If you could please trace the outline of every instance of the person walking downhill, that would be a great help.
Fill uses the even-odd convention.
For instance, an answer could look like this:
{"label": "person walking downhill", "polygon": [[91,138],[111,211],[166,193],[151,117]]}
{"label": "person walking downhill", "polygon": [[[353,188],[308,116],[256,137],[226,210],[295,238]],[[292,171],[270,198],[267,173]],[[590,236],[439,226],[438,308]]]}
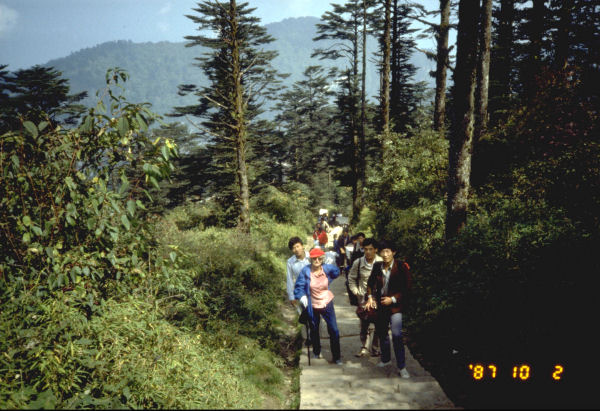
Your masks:
{"label": "person walking downhill", "polygon": [[321,249],[316,247],[310,250],[309,255],[311,262],[311,266],[305,266],[301,271],[296,281],[294,292],[294,296],[307,311],[309,320],[311,340],[313,349],[313,358],[320,358],[321,348],[319,330],[321,315],[326,323],[330,341],[330,346],[334,363],[338,365],[342,365],[339,335],[333,302],[334,296],[329,288],[329,284],[340,275],[340,270],[336,265],[330,264],[323,264],[325,252]]}
{"label": "person walking downhill", "polygon": [[294,288],[296,280],[304,267],[310,264],[309,255],[308,251],[305,250],[302,240],[298,237],[291,237],[288,243],[288,247],[294,254],[287,260],[286,267],[286,285],[289,302],[295,307],[299,314],[302,311],[294,296]]}
{"label": "person walking downhill", "polygon": [[349,255],[346,254],[346,246],[351,243],[349,232],[349,228],[345,227],[340,235],[336,240],[334,244],[336,248],[336,253],[337,251],[339,256],[337,262],[338,266],[342,269],[348,265],[349,261]]}
{"label": "person walking downhill", "polygon": [[367,283],[367,300],[366,309],[377,309],[376,334],[380,340],[381,360],[376,366],[381,367],[388,366],[391,362],[390,342],[387,328],[391,326],[393,344],[399,375],[403,378],[411,378],[405,367],[405,351],[402,336],[402,314],[406,308],[405,304],[407,295],[411,287],[411,277],[408,264],[395,259],[397,249],[391,242],[383,241],[378,245],[383,262],[375,262]]}
{"label": "person walking downhill", "polygon": [[[367,285],[374,263],[382,261],[382,258],[377,253],[377,246],[376,241],[372,238],[366,238],[363,243],[364,256],[355,260],[348,274],[348,284],[351,292],[357,296],[359,304],[365,303],[367,294]],[[362,345],[362,349],[355,355],[358,357],[367,356],[370,352],[373,357],[379,355],[379,340],[375,335],[375,331],[369,328],[372,322],[367,319],[360,318],[360,338]]]}
{"label": "person walking downhill", "polygon": [[354,248],[350,256],[349,255],[350,261],[350,267],[354,262],[355,260],[363,256],[364,254],[363,243],[366,237],[364,233],[362,232],[358,232],[360,233],[355,234],[356,241],[354,245]]}

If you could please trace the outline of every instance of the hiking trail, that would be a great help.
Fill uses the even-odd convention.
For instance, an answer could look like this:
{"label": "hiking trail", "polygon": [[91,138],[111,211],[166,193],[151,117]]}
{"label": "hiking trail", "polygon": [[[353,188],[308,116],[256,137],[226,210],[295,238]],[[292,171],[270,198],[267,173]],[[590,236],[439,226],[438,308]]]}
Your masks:
{"label": "hiking trail", "polygon": [[[370,408],[381,409],[456,409],[453,403],[449,400],[437,381],[414,359],[406,345],[406,367],[411,376],[408,380],[398,377],[393,348],[391,365],[382,368],[376,367],[379,357],[354,357],[361,347],[359,335],[359,320],[355,313],[356,306],[350,306],[345,286],[345,277],[343,273],[331,283],[330,288],[335,296],[334,303],[338,327],[340,332],[340,342],[343,365],[339,366],[331,362],[332,356],[330,350],[329,339],[325,323],[322,319],[320,332],[322,349],[320,359],[311,358],[309,367],[306,347],[303,344],[300,361],[301,372],[300,381],[300,409],[366,409]],[[303,328],[303,337],[307,333]]]}

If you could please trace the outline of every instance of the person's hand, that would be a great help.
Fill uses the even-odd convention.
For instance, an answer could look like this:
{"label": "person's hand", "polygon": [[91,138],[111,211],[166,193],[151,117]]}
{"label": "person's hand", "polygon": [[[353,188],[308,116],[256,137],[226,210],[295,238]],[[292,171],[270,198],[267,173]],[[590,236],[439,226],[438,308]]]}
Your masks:
{"label": "person's hand", "polygon": [[369,297],[365,305],[365,309],[369,310],[372,309],[376,309],[376,304],[373,298],[371,297]]}
{"label": "person's hand", "polygon": [[392,304],[392,300],[391,297],[382,297],[381,300],[381,304],[385,306],[391,305]]}

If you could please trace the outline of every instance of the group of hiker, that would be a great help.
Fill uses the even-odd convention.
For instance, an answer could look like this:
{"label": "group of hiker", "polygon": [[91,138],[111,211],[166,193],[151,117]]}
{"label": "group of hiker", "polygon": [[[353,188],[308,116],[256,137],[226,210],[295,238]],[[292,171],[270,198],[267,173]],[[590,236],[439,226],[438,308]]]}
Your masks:
{"label": "group of hiker", "polygon": [[[397,248],[393,243],[387,240],[377,241],[373,238],[367,238],[363,232],[351,236],[347,226],[341,227],[333,235],[333,243],[328,242],[327,229],[331,235],[333,231],[330,227],[324,227],[323,221],[319,221],[313,233],[314,244],[308,251],[300,237],[292,237],[287,244],[293,254],[287,261],[287,292],[289,301],[297,310],[301,320],[307,322],[308,342],[312,347],[312,358],[321,358],[321,349],[319,328],[321,316],[327,325],[333,362],[338,365],[342,365],[339,330],[337,324],[333,301],[334,297],[329,284],[343,273],[346,278],[346,287],[351,304],[357,306],[356,310],[359,321],[361,348],[355,355],[359,357],[368,356],[381,356],[377,367],[384,367],[391,364],[391,350],[388,331],[391,327],[392,340],[399,376],[403,378],[410,378],[409,374],[405,367],[405,352],[402,337],[402,314],[405,308],[406,296],[411,286],[411,277],[408,264],[396,258]],[[374,323],[374,331],[370,328]]]}

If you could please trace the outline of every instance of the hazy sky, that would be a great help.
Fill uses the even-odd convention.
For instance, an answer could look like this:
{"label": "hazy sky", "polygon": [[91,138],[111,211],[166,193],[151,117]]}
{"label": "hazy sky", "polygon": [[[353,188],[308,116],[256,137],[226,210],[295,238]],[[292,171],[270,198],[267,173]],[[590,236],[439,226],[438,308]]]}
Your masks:
{"label": "hazy sky", "polygon": [[[184,36],[194,34],[196,27],[184,14],[195,14],[192,10],[199,2],[195,0],[0,0],[0,65],[7,64],[10,71],[29,67],[35,64],[43,64],[52,59],[66,56],[81,49],[114,40],[130,40],[135,42],[184,41]],[[249,0],[250,7],[256,7],[255,15],[261,18],[262,24],[280,21],[288,17],[312,16],[319,17],[330,8],[330,0]],[[420,1],[431,9],[438,4],[438,0],[426,0]],[[431,40],[426,47],[434,48]],[[344,3],[342,0],[333,3]]]}

